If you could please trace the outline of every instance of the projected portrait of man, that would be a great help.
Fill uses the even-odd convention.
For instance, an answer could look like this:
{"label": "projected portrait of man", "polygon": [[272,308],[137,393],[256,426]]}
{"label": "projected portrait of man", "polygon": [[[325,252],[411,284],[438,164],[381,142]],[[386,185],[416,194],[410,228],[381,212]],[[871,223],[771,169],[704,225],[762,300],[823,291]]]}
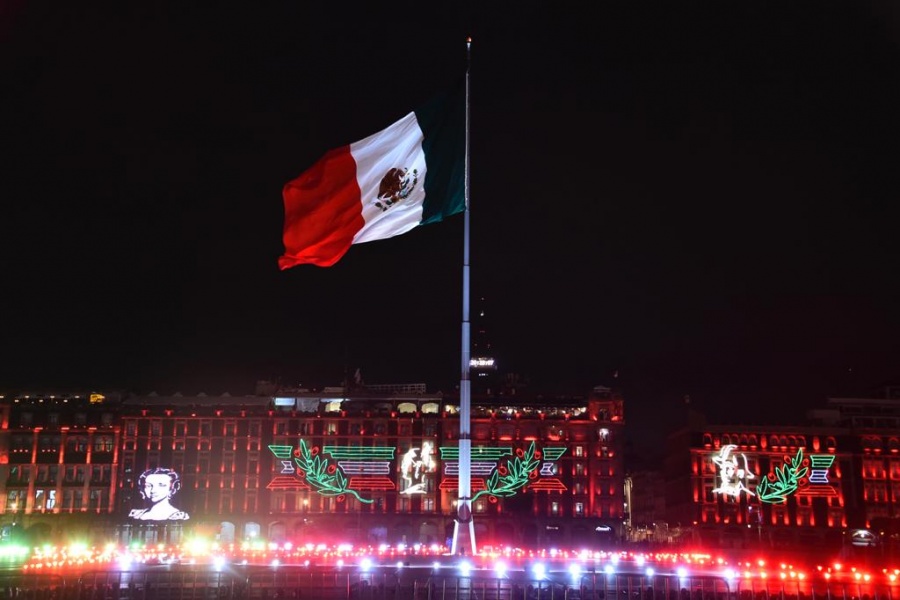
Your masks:
{"label": "projected portrait of man", "polygon": [[188,513],[172,505],[171,501],[181,487],[181,481],[177,472],[167,468],[155,468],[144,471],[140,476],[137,484],[142,498],[146,504],[145,508],[131,510],[128,516],[133,519],[155,521],[186,520],[190,518]]}
{"label": "projected portrait of man", "polygon": [[733,451],[737,449],[737,445],[727,445],[722,447],[718,456],[711,459],[719,467],[719,485],[712,492],[738,498],[743,491],[751,496],[755,495],[745,484],[756,477],[751,469],[746,455],[740,453],[741,461]]}

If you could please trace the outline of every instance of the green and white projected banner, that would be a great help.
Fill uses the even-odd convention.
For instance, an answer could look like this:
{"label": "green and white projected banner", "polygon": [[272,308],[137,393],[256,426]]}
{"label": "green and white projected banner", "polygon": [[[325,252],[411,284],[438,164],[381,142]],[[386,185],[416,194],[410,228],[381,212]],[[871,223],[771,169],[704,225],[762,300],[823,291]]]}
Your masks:
{"label": "green and white projected banner", "polygon": [[[439,447],[437,454],[431,441],[423,441],[421,445],[403,449],[397,460],[397,448],[324,445],[319,448],[300,438],[297,445],[269,445],[279,465],[278,472],[266,488],[276,490],[309,490],[342,501],[349,496],[363,503],[373,503],[372,492],[395,491],[402,495],[412,496],[426,493],[434,488],[431,479],[441,472],[438,490],[447,491],[458,489],[459,462],[458,447]],[[527,488],[533,491],[566,491],[566,487],[556,475],[556,463],[566,451],[566,447],[545,447],[539,450],[532,441],[526,448],[474,446],[471,450],[471,488],[474,493],[473,501],[485,495],[492,502],[511,496]]]}
{"label": "green and white projected banner", "polygon": [[735,452],[738,446],[732,444],[723,446],[717,455],[710,458],[717,468],[717,485],[712,492],[736,498],[745,493],[750,496],[757,496],[761,502],[777,504],[786,502],[789,496],[797,494],[820,496],[829,496],[838,494],[827,477],[836,457],[830,454],[815,454],[805,457],[802,449],[798,450],[795,456],[785,455],[781,464],[775,465],[769,473],[756,482],[756,475],[750,467],[750,462],[746,454]]}

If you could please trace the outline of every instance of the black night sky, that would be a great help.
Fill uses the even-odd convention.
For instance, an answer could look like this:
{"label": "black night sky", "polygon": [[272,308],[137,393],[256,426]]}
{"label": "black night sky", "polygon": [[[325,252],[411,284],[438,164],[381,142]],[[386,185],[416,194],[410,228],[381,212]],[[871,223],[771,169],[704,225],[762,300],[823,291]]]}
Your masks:
{"label": "black night sky", "polygon": [[792,420],[831,396],[858,394],[900,377],[900,209],[900,17],[894,3],[587,3],[575,2],[405,3],[53,3],[5,2],[0,14],[2,124],[0,392],[103,389],[166,393],[249,394],[259,378],[309,386],[336,385],[358,366],[368,383],[427,382],[431,390],[452,388],[459,380],[462,270],[462,216],[389,240],[356,246],[333,268],[301,266],[281,273],[282,186],[331,148],[366,137],[396,120],[450,84],[465,68],[465,36],[473,35],[471,108],[472,298],[485,297],[490,338],[503,370],[522,374],[536,390],[583,393],[618,372],[629,422],[648,430],[665,422],[686,396],[715,418]]}

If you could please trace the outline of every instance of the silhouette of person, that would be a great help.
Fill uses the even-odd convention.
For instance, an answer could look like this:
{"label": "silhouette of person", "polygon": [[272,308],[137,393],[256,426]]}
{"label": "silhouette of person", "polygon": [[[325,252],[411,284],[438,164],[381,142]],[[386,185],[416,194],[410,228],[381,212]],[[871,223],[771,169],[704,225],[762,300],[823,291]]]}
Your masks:
{"label": "silhouette of person", "polygon": [[181,510],[171,504],[171,500],[181,487],[181,481],[177,472],[167,468],[155,468],[144,471],[139,478],[138,485],[142,499],[148,502],[149,506],[145,508],[131,510],[128,516],[133,519],[158,521],[173,520],[186,520],[190,518],[188,513]]}

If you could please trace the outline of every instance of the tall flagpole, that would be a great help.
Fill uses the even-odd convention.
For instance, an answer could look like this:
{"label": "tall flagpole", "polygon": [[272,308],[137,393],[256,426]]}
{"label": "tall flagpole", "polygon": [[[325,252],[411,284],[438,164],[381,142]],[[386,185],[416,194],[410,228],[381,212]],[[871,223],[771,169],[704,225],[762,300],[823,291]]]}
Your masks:
{"label": "tall flagpole", "polygon": [[471,37],[466,39],[467,61],[465,80],[465,146],[464,191],[465,199],[462,304],[462,332],[459,435],[459,478],[457,515],[451,549],[451,554],[457,556],[472,555],[476,554],[476,545],[471,503],[471,437],[470,332],[469,298],[470,294],[469,255],[470,221],[469,131],[470,117],[469,89],[470,85]]}

